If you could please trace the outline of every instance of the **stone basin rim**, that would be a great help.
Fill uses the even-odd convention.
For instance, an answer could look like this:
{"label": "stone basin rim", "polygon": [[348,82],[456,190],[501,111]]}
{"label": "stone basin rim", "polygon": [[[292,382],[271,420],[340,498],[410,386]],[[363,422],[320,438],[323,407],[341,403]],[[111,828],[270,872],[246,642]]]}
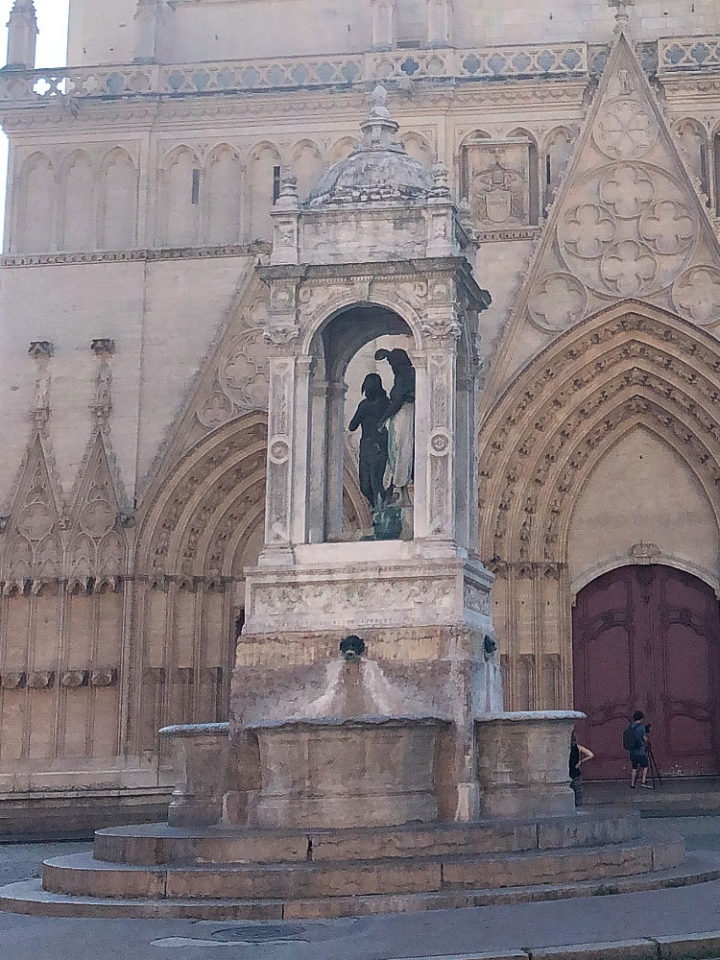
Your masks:
{"label": "stone basin rim", "polygon": [[160,735],[170,737],[190,737],[217,736],[223,734],[229,737],[230,727],[229,722],[221,722],[217,723],[192,724],[178,725],[171,725],[162,728],[158,731]]}
{"label": "stone basin rim", "polygon": [[286,728],[349,728],[372,729],[383,727],[397,727],[442,726],[451,724],[450,718],[422,715],[390,716],[377,715],[363,715],[355,717],[337,717],[295,718],[272,720],[262,720],[247,725],[244,729],[251,732],[266,730],[278,730]]}
{"label": "stone basin rim", "polygon": [[501,721],[510,723],[515,722],[544,721],[566,721],[571,720],[578,721],[586,719],[586,714],[579,711],[506,711],[481,715],[475,718],[476,723]]}

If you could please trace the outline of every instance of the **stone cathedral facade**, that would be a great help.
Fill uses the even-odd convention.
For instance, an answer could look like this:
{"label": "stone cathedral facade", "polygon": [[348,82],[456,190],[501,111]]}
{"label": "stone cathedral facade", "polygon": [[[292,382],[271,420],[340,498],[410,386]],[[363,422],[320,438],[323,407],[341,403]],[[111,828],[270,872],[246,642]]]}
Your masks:
{"label": "stone cathedral facade", "polygon": [[[16,0],[10,20],[9,64],[0,74],[0,119],[11,142],[0,299],[0,803],[80,797],[98,805],[165,794],[173,777],[156,731],[165,724],[225,720],[233,667],[252,666],[258,645],[242,646],[246,568],[255,564],[264,538],[268,376],[270,295],[293,297],[260,278],[272,258],[272,207],[296,192],[302,203],[326,169],[354,152],[374,86],[383,83],[407,153],[449,186],[469,235],[476,237],[475,276],[494,301],[481,317],[478,470],[479,556],[495,575],[494,610],[509,709],[583,708],[600,776],[619,775],[618,723],[638,705],[654,717],[664,770],[681,776],[719,773],[720,590],[720,5],[717,0],[539,1],[517,7],[477,0],[70,0],[69,68],[34,71],[36,19],[32,0]],[[359,536],[370,524],[349,445],[343,482],[343,537]],[[347,303],[382,303],[382,292],[371,276],[347,279]],[[427,282],[403,284],[405,307],[421,317],[433,310]],[[319,239],[332,263],[333,232]],[[354,203],[382,205],[382,197],[357,196]]]}

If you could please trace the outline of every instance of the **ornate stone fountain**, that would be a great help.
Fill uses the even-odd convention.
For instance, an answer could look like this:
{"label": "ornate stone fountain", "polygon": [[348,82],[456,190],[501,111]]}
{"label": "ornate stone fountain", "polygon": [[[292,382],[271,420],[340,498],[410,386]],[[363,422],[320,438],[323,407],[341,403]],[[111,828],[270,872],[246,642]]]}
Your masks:
{"label": "ornate stone fountain", "polygon": [[[405,153],[380,88],[357,151],[326,174],[304,205],[287,176],[274,211],[273,260],[258,270],[270,289],[271,309],[265,336],[271,345],[265,543],[257,567],[247,572],[246,624],[237,651],[229,724],[166,728],[177,749],[177,785],[167,824],[99,831],[93,856],[68,857],[46,863],[42,887],[7,888],[0,903],[33,912],[151,916],[228,917],[313,916],[471,905],[514,895],[558,895],[558,885],[575,883],[594,893],[611,877],[636,878],[675,866],[683,859],[681,843],[643,839],[637,819],[612,812],[576,815],[567,776],[570,732],[580,713],[504,713],[500,669],[492,628],[490,594],[493,578],[477,557],[477,401],[481,313],[491,300],[473,277],[474,243],[453,205],[442,166],[430,173]],[[396,499],[390,486],[385,507],[402,511],[399,539],[361,539],[344,525],[345,373],[358,351],[384,337],[405,337],[404,423],[414,422],[414,471]],[[388,422],[390,468],[395,433]]]}

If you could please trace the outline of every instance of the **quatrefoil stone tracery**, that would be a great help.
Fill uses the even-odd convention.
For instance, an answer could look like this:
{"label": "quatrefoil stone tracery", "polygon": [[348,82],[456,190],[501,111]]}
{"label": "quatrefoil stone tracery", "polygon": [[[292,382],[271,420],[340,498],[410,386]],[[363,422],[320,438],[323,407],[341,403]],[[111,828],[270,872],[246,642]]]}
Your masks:
{"label": "quatrefoil stone tracery", "polygon": [[588,288],[603,296],[648,294],[667,288],[690,264],[698,232],[697,215],[685,204],[683,189],[669,173],[645,163],[622,161],[590,171],[579,181],[575,190],[576,204],[560,217],[558,225],[558,248],[566,268]]}

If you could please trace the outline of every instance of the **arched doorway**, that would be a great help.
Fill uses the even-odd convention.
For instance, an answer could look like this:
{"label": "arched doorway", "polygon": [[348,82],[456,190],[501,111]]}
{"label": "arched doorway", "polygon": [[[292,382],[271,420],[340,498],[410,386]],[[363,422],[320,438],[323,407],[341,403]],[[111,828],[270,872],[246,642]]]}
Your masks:
{"label": "arched doorway", "polygon": [[687,572],[661,565],[619,567],[591,582],[578,595],[573,614],[574,703],[589,716],[579,729],[580,740],[592,749],[597,759],[586,772],[592,779],[612,779],[627,775],[627,756],[622,748],[622,732],[633,710],[642,709],[652,725],[653,750],[661,773],[668,776],[693,776],[716,775],[720,772],[720,702],[716,695],[720,673],[720,607],[712,588]]}

